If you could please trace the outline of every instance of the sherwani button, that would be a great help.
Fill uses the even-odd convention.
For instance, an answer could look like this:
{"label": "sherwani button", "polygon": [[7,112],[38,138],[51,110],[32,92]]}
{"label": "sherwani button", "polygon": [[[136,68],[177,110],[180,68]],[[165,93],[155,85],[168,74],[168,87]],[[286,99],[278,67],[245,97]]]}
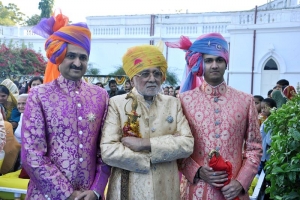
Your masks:
{"label": "sherwani button", "polygon": [[214,102],[218,102],[219,98],[218,100],[218,97],[214,97]]}
{"label": "sherwani button", "polygon": [[77,94],[79,94],[79,92],[77,91],[74,92]]}
{"label": "sherwani button", "polygon": [[83,145],[81,144],[78,146],[81,148],[83,148]]}
{"label": "sherwani button", "polygon": [[79,134],[82,135],[84,133],[81,131],[79,131]]}
{"label": "sherwani button", "polygon": [[79,118],[78,116],[78,120],[82,120],[82,119],[81,115]]}
{"label": "sherwani button", "polygon": [[79,161],[82,162],[83,162],[83,158],[80,158]]}
{"label": "sherwani button", "polygon": [[220,149],[221,148],[217,146],[216,149],[216,151],[219,151]]}
{"label": "sherwani button", "polygon": [[215,113],[219,113],[220,112],[219,109],[215,109]]}
{"label": "sherwani button", "polygon": [[215,135],[217,139],[218,138],[220,137],[220,134],[217,134]]}
{"label": "sherwani button", "polygon": [[48,198],[48,195],[45,195],[45,198]]}
{"label": "sherwani button", "polygon": [[154,132],[155,132],[156,129],[155,128],[151,128],[151,131]]}
{"label": "sherwani button", "polygon": [[79,103],[76,105],[79,107],[81,107],[81,104]]}

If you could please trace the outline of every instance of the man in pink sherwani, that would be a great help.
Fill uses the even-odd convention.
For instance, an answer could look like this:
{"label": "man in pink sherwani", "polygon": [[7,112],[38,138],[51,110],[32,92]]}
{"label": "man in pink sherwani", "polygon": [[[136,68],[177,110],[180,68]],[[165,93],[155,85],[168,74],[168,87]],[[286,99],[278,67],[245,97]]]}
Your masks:
{"label": "man in pink sherwani", "polygon": [[[228,47],[226,40],[219,33],[212,33],[201,36],[193,43],[186,37],[182,36],[179,43],[166,43],[168,47],[180,48],[186,51],[187,77],[182,84],[180,97],[184,112],[189,122],[193,135],[195,139],[194,152],[189,158],[182,160],[179,167],[184,176],[181,187],[181,195],[182,199],[199,200],[231,200],[238,196],[240,200],[249,198],[247,191],[253,179],[257,172],[262,152],[261,139],[257,117],[257,112],[252,95],[237,90],[231,87],[226,84],[223,77],[229,60]],[[209,153],[214,150],[217,151],[226,160],[232,164],[232,178],[227,185],[223,184],[228,180],[228,174],[224,171],[214,171],[209,165]]]}
{"label": "man in pink sherwani", "polygon": [[[46,71],[45,78],[49,83],[41,85],[31,89],[27,102],[23,118],[22,133],[22,160],[24,169],[28,172],[30,179],[26,198],[39,200],[46,199],[64,200],[81,199],[87,200],[98,199],[104,196],[104,191],[110,172],[110,167],[106,165],[102,162],[100,151],[100,132],[103,121],[106,115],[109,97],[105,90],[97,86],[82,81],[82,77],[86,71],[90,50],[90,44],[91,34],[86,24],[82,23],[67,25],[68,19],[60,13],[48,19],[44,19],[34,28],[34,32],[49,37],[45,44],[45,47],[49,60]],[[42,28],[46,28],[47,32]]]}

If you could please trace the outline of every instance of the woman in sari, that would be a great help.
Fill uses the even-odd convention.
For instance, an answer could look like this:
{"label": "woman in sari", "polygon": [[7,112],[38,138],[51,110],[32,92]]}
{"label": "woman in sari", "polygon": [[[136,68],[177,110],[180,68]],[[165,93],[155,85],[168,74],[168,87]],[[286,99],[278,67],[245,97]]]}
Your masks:
{"label": "woman in sari", "polygon": [[6,111],[6,118],[12,125],[14,129],[16,129],[18,125],[18,123],[20,119],[20,113],[17,108],[17,102],[16,98],[18,95],[18,89],[17,87],[11,80],[7,79],[0,84],[0,105],[1,103],[4,107]]}

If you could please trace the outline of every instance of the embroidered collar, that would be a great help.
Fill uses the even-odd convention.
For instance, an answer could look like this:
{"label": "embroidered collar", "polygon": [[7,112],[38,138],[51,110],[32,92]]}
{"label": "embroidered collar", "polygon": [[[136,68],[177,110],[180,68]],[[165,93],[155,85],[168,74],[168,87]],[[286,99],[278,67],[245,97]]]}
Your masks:
{"label": "embroidered collar", "polygon": [[227,90],[227,86],[224,80],[221,84],[220,84],[216,86],[212,86],[209,84],[204,80],[202,84],[200,89],[206,93],[207,95],[220,96],[224,94],[225,94],[226,90]]}
{"label": "embroidered collar", "polygon": [[73,91],[73,92],[77,91],[80,92],[80,87],[82,83],[82,79],[81,79],[77,81],[75,81],[69,80],[65,78],[61,75],[60,75],[57,80],[57,82],[60,88],[64,91],[69,94],[69,93]]}

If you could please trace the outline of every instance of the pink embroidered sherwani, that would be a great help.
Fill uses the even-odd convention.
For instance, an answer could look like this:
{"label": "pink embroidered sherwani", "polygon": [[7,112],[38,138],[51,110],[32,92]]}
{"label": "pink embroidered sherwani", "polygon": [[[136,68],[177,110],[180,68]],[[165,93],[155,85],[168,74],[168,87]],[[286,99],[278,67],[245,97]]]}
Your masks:
{"label": "pink embroidered sherwani", "polygon": [[30,176],[30,180],[26,198],[39,200],[44,199],[50,199],[63,200],[70,196],[74,190],[94,190],[103,197],[103,193],[110,173],[110,167],[103,163],[100,154],[100,129],[107,112],[108,98],[107,92],[99,87],[87,83],[83,81],[70,81],[61,76],[59,78],[47,84],[32,88],[28,98],[23,118],[22,131],[22,158],[23,166]]}
{"label": "pink embroidered sherwani", "polygon": [[224,158],[232,163],[233,167],[233,178],[240,182],[246,192],[244,195],[239,196],[240,200],[249,199],[247,191],[253,179],[257,172],[262,152],[261,139],[254,100],[252,96],[237,90],[223,83],[214,88],[205,82],[202,85],[194,90],[188,91],[180,95],[181,100],[184,112],[189,122],[195,140],[194,151],[192,155],[181,163],[179,167],[186,178],[182,180],[181,190],[182,199],[199,200],[221,200],[225,199],[221,191],[206,183],[201,180],[194,184],[193,183],[196,172],[202,166],[208,166],[209,159],[208,155],[211,150],[217,150]]}
{"label": "pink embroidered sherwani", "polygon": [[135,152],[124,146],[120,141],[123,135],[122,128],[129,117],[124,113],[124,107],[126,107],[126,112],[131,111],[131,100],[125,100],[126,94],[117,96],[110,99],[108,113],[102,132],[103,132],[101,143],[101,151],[103,159],[106,163],[112,166],[112,173],[110,177],[107,195],[108,200],[120,200],[121,174],[122,169],[130,170],[129,177],[129,200],[176,200],[180,199],[179,180],[177,159],[188,157],[192,153],[194,141],[187,121],[183,113],[179,99],[170,96],[158,94],[151,105],[147,104],[143,96],[139,94],[135,88],[131,91],[137,96],[138,104],[137,113],[141,115],[138,121],[142,138],[150,138],[151,148],[151,152]]}

